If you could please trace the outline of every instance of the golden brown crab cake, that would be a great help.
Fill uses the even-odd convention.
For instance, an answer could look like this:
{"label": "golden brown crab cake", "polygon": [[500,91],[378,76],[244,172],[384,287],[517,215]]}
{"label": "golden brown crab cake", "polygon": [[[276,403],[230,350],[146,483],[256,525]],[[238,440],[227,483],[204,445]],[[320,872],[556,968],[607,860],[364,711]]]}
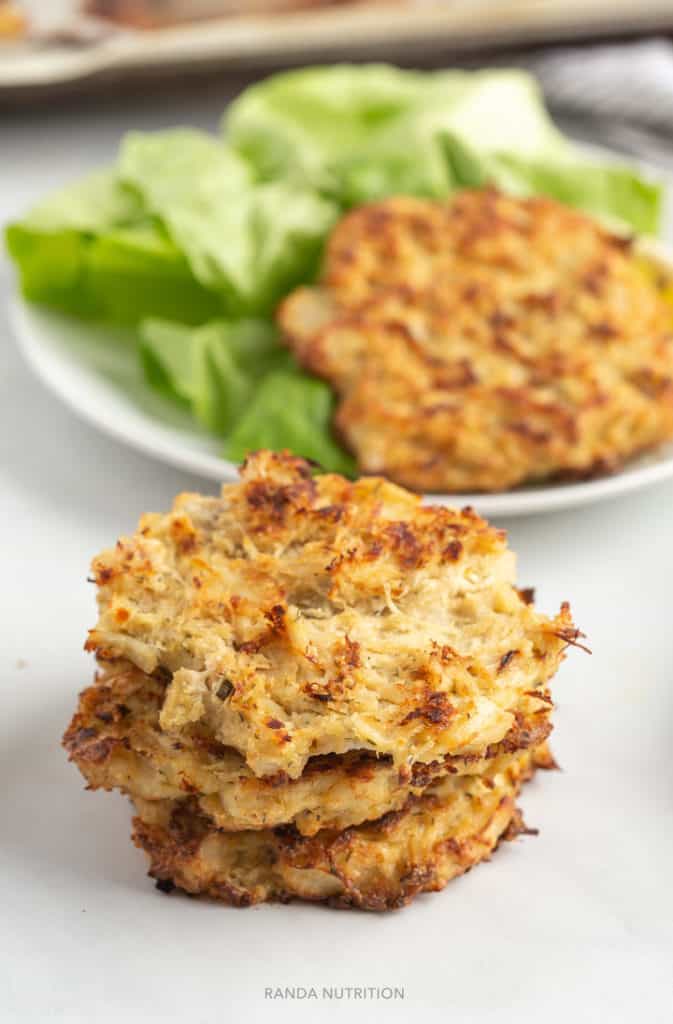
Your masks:
{"label": "golden brown crab cake", "polygon": [[584,476],[615,469],[630,456],[673,435],[673,313],[663,295],[667,282],[647,272],[632,245],[586,216],[545,198],[519,199],[483,190],[462,192],[448,203],[398,197],[352,211],[336,228],[329,244],[322,286],[296,290],[281,306],[278,318],[288,342],[303,366],[332,383],[340,399],[334,425],[365,473],[380,473],[417,491],[494,491],[553,476]]}
{"label": "golden brown crab cake", "polygon": [[311,757],[360,749],[391,757],[396,769],[452,756],[480,755],[504,739],[515,722],[515,711],[524,694],[544,690],[577,633],[566,604],[554,619],[539,614],[514,586],[514,557],[504,535],[471,511],[422,506],[417,497],[378,478],[352,483],[336,475],[313,476],[309,464],[286,453],[259,452],[247,460],[240,483],[223,486],[220,498],[182,494],[169,514],[144,516],[136,533],[93,560],[101,616],[86,645],[104,658],[126,658],[149,674],[160,668],[172,673],[160,714],[161,728],[179,740],[184,731],[201,722],[216,741],[240,751],[255,776],[283,773],[298,779]]}
{"label": "golden brown crab cake", "polygon": [[91,788],[119,789],[132,797],[149,800],[179,799],[190,793],[217,827],[230,831],[270,828],[292,823],[301,834],[311,835],[323,828],[340,830],[400,808],[411,794],[418,794],[437,778],[447,774],[476,774],[488,767],[488,761],[506,752],[538,746],[551,731],[549,694],[537,691],[524,697],[516,713],[516,722],[503,741],[489,750],[484,758],[448,758],[429,764],[416,763],[410,768],[396,769],[390,757],[378,758],[365,750],[310,759],[299,779],[291,780],[283,774],[261,779],[253,775],[240,754],[216,741],[200,723],[185,731],[180,740],[162,731],[158,717],[165,693],[166,681],[147,675],[127,662],[105,664],[94,685],[82,692],[77,711],[64,737],[64,745]]}
{"label": "golden brown crab cake", "polygon": [[295,898],[328,902],[337,906],[381,910],[404,906],[420,892],[441,890],[449,880],[489,857],[499,840],[525,830],[515,804],[516,794],[536,766],[550,767],[549,752],[543,747],[540,751],[506,755],[494,761],[484,775],[449,777],[432,785],[423,795],[409,798],[402,809],[345,831],[322,830],[312,837],[303,837],[293,828],[230,833],[219,831],[192,801],[136,801],[134,842],[150,856],[150,874],[164,888],[176,886],[193,894],[202,894],[236,905]]}

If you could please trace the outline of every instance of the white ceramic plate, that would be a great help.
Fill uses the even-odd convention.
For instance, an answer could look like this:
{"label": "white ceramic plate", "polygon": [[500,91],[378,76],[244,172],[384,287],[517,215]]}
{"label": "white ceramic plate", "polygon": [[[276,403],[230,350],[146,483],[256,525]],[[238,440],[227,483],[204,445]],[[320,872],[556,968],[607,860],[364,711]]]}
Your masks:
{"label": "white ceramic plate", "polygon": [[[220,481],[236,479],[236,466],[219,455],[221,442],[201,430],[185,412],[150,391],[145,385],[131,334],[88,324],[30,305],[16,297],[11,308],[11,319],[17,340],[30,366],[51,391],[83,418],[124,443],[175,466]],[[441,504],[472,504],[485,516],[517,516],[569,508],[624,494],[673,477],[673,443],[667,443],[651,454],[636,459],[615,475],[578,483],[560,483],[518,489],[508,493],[488,495],[426,495],[427,502]],[[673,247],[649,241],[644,247],[651,257],[673,271]]]}
{"label": "white ceramic plate", "polygon": [[[89,324],[29,304],[16,297],[9,312],[15,335],[29,364],[46,386],[76,413],[116,439],[167,463],[218,481],[237,479],[237,467],[220,456],[221,441],[202,430],[185,411],[152,392],[145,383],[132,336],[127,332]],[[429,504],[472,504],[485,516],[515,516],[570,508],[623,494],[673,477],[673,443],[667,443],[654,452],[634,460],[617,474],[579,483],[560,483],[522,488],[502,494],[425,495]],[[657,243],[655,251],[660,260],[673,268],[673,251]]]}

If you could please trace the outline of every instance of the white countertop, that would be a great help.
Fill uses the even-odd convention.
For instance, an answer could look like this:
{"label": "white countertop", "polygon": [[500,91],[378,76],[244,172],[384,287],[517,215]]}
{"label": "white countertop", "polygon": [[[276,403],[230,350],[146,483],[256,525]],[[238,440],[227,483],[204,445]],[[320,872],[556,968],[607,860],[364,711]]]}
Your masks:
{"label": "white countertop", "polygon": [[[298,906],[235,910],[157,893],[146,875],[142,856],[128,841],[130,812],[119,796],[88,793],[58,744],[79,692],[90,680],[93,665],[81,646],[94,617],[93,592],[86,579],[90,556],[133,527],[141,511],[165,509],[179,489],[214,490],[211,484],[156,464],[115,444],[74,419],[31,377],[16,352],[3,315],[12,275],[6,263],[0,265],[0,505],[2,568],[0,670],[0,891],[0,1019],[7,1021],[119,1022],[154,1021],[217,1024],[248,1014],[247,1020],[440,1020],[450,1024],[514,1021],[518,1024],[644,1021],[657,1024],[673,1020],[673,658],[673,483],[589,509],[505,523],[519,558],[522,585],[536,584],[539,607],[552,611],[567,597],[595,653],[571,651],[554,687],[558,703],[554,749],[564,771],[539,777],[522,797],[526,818],[541,834],[507,845],[486,865],[403,911],[381,916]],[[170,95],[50,113],[0,115],[0,223],[10,219],[49,189],[113,157],[121,131],[184,122],[213,128],[225,99],[210,87],[192,89],[178,105]],[[264,988],[332,986],[403,986],[405,999],[394,1001],[265,1000]]]}

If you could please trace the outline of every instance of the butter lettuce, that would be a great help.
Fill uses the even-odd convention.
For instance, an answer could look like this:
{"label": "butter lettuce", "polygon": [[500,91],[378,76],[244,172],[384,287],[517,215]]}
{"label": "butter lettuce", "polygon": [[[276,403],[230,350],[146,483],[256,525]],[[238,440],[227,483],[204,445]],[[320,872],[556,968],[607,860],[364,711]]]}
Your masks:
{"label": "butter lettuce", "polygon": [[121,184],[113,170],[107,169],[94,172],[83,179],[58,191],[47,199],[37,204],[23,221],[24,227],[39,231],[63,231],[68,230],[91,233],[138,222],[144,218],[144,210],[138,199]]}
{"label": "butter lettuce", "polygon": [[80,317],[101,319],[113,323],[134,323],[144,316],[176,317],[186,322],[203,321],[217,315],[222,303],[195,279],[183,254],[168,237],[162,227],[148,215],[139,197],[125,187],[113,171],[98,172],[59,192],[33,209],[24,220],[7,226],[6,237],[8,250],[17,265],[22,292],[29,300],[45,304]]}
{"label": "butter lettuce", "polygon": [[265,320],[218,321],[196,328],[159,320],[147,320],[140,325],[141,357],[148,382],[156,390],[190,408],[196,419],[212,433],[228,438],[223,454],[239,462],[250,451],[264,447],[276,449],[287,448],[319,463],[324,470],[354,472],[354,462],[331,437],[330,428],[334,400],[328,385],[301,372],[289,352],[278,344],[274,328]]}
{"label": "butter lettuce", "polygon": [[281,73],[250,87],[229,107],[224,120],[224,139],[185,127],[152,133],[131,133],[124,139],[116,165],[56,193],[6,230],[8,249],[17,266],[24,296],[76,315],[129,324],[153,316],[193,324],[219,317],[268,316],[283,293],[316,275],[326,235],[341,212],[357,203],[397,193],[442,197],[464,186],[488,182],[518,194],[544,193],[643,233],[657,231],[662,190],[627,167],[591,160],[562,136],[549,119],[534,79],[518,70],[414,72],[383,65],[359,66],[340,65]]}
{"label": "butter lettuce", "polygon": [[245,156],[263,179],[295,178],[318,186],[321,191],[338,191],[339,182],[336,167],[343,158],[366,149],[370,136],[398,117],[423,93],[426,74],[405,72],[391,66],[377,65],[355,68],[345,64],[324,68],[312,68],[278,74],[248,88],[227,108],[223,120],[223,133],[229,143]]}
{"label": "butter lettuce", "polygon": [[19,270],[24,296],[76,315],[118,323],[133,323],[148,317],[172,318],[188,323],[202,323],[218,316],[268,315],[285,292],[317,273],[325,238],[340,212],[335,203],[305,187],[283,181],[255,184],[252,171],[238,154],[214,137],[185,129],[146,134],[132,133],[124,140],[116,168],[86,179],[55,196],[6,229],[7,247]]}
{"label": "butter lettuce", "polygon": [[235,462],[242,461],[249,452],[262,448],[275,450],[288,449],[315,462],[324,470],[354,476],[356,469],[354,460],[336,444],[331,435],[331,422],[334,409],[334,397],[328,385],[296,370],[270,373],[261,381],[252,401],[234,429],[225,446],[224,455]]}
{"label": "butter lettuce", "polygon": [[521,196],[546,195],[617,225],[626,226],[640,234],[656,234],[662,211],[663,194],[659,186],[635,175],[630,168],[619,165],[579,162],[570,155],[561,160],[527,159],[510,153],[480,154],[456,137],[446,135],[441,142],[454,179],[464,187],[496,186],[507,193]]}
{"label": "butter lettuce", "polygon": [[177,128],[154,132],[128,132],[122,141],[116,168],[117,177],[131,190],[136,192],[146,208],[156,213],[190,215],[198,218],[203,214],[209,214],[226,195],[233,195],[252,183],[253,172],[251,166],[233,150],[209,133],[190,128]]}
{"label": "butter lettuce", "polygon": [[268,313],[287,289],[315,274],[326,234],[340,213],[336,206],[308,189],[281,182],[259,185],[252,183],[250,168],[235,151],[207,134],[184,129],[152,134],[131,133],[122,146],[118,167],[121,180],[136,190],[148,211],[161,220],[177,247],[185,256],[195,277],[202,285],[221,296],[224,309],[232,315]]}
{"label": "butter lettuce", "polygon": [[429,157],[442,162],[437,140],[443,131],[455,134],[485,152],[514,150],[527,157],[561,154],[569,145],[548,117],[534,78],[518,70],[415,72],[384,65],[357,66],[338,65],[281,73],[248,88],[225,112],[221,128],[226,139],[268,180],[291,177],[309,182],[320,189],[342,194],[344,176],[359,162],[378,167],[381,175],[391,172],[393,185],[399,178],[399,166],[405,166],[409,185],[426,192],[429,181],[440,187],[437,167],[429,173],[424,161]]}
{"label": "butter lettuce", "polygon": [[[535,80],[523,71],[502,69],[477,72],[453,71],[422,73],[375,65],[362,67],[343,65],[281,73],[247,89],[228,109],[222,122],[226,140],[246,158],[261,178],[299,180],[347,206],[401,192],[423,196],[443,197],[460,188],[487,181],[520,194],[543,193],[640,231],[655,232],[659,223],[661,189],[627,167],[591,160],[558,131],[548,115]],[[453,159],[455,146],[463,147],[480,167],[478,176],[470,164]]]}
{"label": "butter lettuce", "polygon": [[341,65],[280,73],[249,88],[227,109],[220,137],[188,128],[126,135],[115,165],[56,193],[6,229],[6,239],[25,297],[80,317],[138,325],[140,357],[149,385],[188,408],[204,428],[222,438],[229,458],[238,459],[258,447],[290,448],[329,469],[354,472],[353,461],[334,440],[330,429],[334,400],[327,385],[304,374],[278,341],[272,319],[278,300],[296,285],[316,278],[329,231],[342,212],[359,203],[401,193],[441,198],[465,187],[491,184],[516,195],[544,194],[640,233],[657,232],[663,191],[631,168],[593,159],[566,139],[550,120],[534,79],[518,70],[414,72],[383,65]]}
{"label": "butter lettuce", "polygon": [[267,372],[293,364],[290,353],[279,346],[273,326],[265,320],[215,321],[201,327],[193,328],[176,323],[149,319],[140,325],[140,352],[148,383],[166,395],[189,405],[197,420],[215,434],[226,435],[232,428],[251,398],[257,383]]}

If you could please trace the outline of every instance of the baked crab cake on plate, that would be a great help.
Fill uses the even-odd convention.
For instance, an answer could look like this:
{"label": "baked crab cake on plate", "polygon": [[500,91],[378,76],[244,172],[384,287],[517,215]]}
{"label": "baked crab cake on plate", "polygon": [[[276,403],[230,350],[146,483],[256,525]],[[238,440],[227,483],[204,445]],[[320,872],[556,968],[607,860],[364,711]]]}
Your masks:
{"label": "baked crab cake on plate", "polygon": [[[257,452],[243,466],[240,483],[223,486],[220,498],[181,494],[169,513],[142,516],[138,530],[93,560],[100,615],[87,643],[101,664],[95,684],[86,691],[63,741],[91,787],[119,788],[138,806],[137,839],[152,855],[155,872],[190,890],[230,895],[237,902],[302,894],[362,905],[393,905],[419,889],[437,887],[456,873],[458,861],[436,866],[434,844],[451,847],[455,807],[477,806],[474,787],[489,787],[513,808],[512,771],[520,781],[540,754],[551,727],[549,682],[578,633],[566,604],[553,619],[536,612],[529,593],[516,588],[514,557],[504,535],[471,511],[423,506],[419,498],[380,478],[350,481],[335,475],[314,476],[308,463],[287,453]],[[385,864],[385,895],[357,898],[350,891],[370,892],[369,882],[346,879],[341,889],[311,883],[317,868],[299,877],[296,860],[309,850],[326,864],[352,831],[360,860],[379,850]],[[512,818],[503,809],[469,821],[461,811],[463,838],[488,833],[491,849]],[[416,869],[434,883],[406,887],[403,878]],[[413,850],[435,806],[437,824]],[[203,861],[204,851],[218,851],[214,863]],[[384,852],[394,832],[396,853]],[[253,868],[259,858],[274,871]]]}
{"label": "baked crab cake on plate", "polygon": [[584,478],[618,469],[631,456],[673,436],[673,324],[670,304],[633,243],[585,215],[546,198],[520,199],[484,189],[463,191],[446,203],[400,196],[362,207],[346,215],[331,234],[321,284],[294,291],[280,307],[279,322],[288,344],[304,367],[331,383],[339,399],[334,426],[364,472],[381,474],[416,491],[489,493],[554,478]]}

